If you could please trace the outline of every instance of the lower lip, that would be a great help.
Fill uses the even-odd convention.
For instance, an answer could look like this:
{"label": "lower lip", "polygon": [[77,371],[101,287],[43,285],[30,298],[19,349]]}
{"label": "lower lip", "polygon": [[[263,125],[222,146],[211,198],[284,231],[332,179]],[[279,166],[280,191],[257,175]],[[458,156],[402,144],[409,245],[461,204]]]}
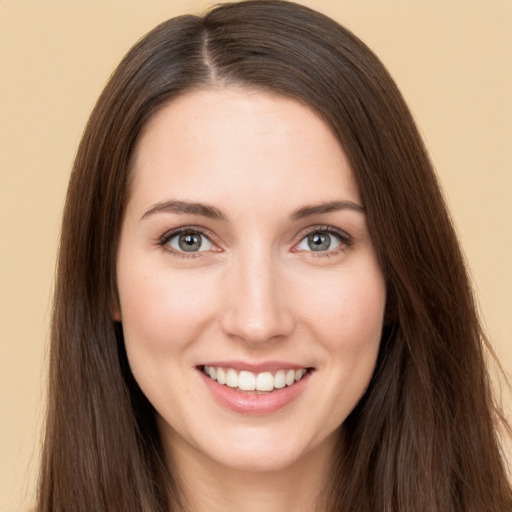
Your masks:
{"label": "lower lip", "polygon": [[311,374],[310,370],[301,380],[289,386],[269,392],[259,394],[255,393],[238,391],[225,385],[220,384],[204,374],[202,370],[198,370],[205,384],[216,400],[223,406],[235,412],[250,415],[257,415],[270,414],[283,408],[292,402],[303,392],[307,385]]}

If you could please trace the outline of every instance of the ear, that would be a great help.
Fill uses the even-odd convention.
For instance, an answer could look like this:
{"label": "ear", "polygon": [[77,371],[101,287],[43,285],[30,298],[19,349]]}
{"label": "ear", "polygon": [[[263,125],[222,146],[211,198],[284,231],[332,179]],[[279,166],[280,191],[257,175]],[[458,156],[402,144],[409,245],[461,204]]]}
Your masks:
{"label": "ear", "polygon": [[109,311],[111,317],[114,322],[122,322],[120,303],[118,295],[117,290],[114,290],[112,294],[111,293],[112,297],[110,301]]}
{"label": "ear", "polygon": [[118,307],[114,308],[111,308],[110,315],[113,321],[116,322],[120,323],[122,321],[121,319],[121,315],[120,311]]}

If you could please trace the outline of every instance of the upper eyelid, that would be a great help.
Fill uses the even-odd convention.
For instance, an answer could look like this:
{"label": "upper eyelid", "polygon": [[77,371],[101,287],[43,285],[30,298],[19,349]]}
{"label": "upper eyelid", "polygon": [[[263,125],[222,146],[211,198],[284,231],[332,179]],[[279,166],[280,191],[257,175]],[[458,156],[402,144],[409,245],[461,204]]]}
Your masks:
{"label": "upper eyelid", "polygon": [[[301,231],[297,237],[298,239],[291,249],[291,252],[296,253],[302,253],[314,258],[331,257],[343,253],[352,248],[354,242],[353,237],[344,230],[328,225],[324,225],[322,226],[311,226]],[[329,235],[333,235],[339,239],[339,246],[334,248],[329,248],[326,250],[318,251],[303,249],[299,249],[300,244],[310,235],[314,233],[326,233]]]}
{"label": "upper eyelid", "polygon": [[305,237],[313,233],[318,232],[326,232],[330,234],[335,234],[341,237],[344,241],[348,242],[352,240],[352,236],[346,231],[331,225],[312,225],[314,226],[309,226],[303,229],[296,235],[296,240],[300,241]]}
{"label": "upper eyelid", "polygon": [[206,237],[211,243],[215,243],[214,239],[216,238],[212,232],[204,228],[197,226],[184,226],[176,228],[171,229],[167,231],[157,239],[160,243],[164,243],[168,241],[175,236],[188,232],[194,232]]}
{"label": "upper eyelid", "polygon": [[[175,256],[184,259],[197,258],[212,250],[212,249],[201,251],[193,251],[189,252],[180,250],[172,247],[169,243],[172,239],[182,234],[187,232],[199,234],[207,239],[212,245],[215,252],[219,249],[219,245],[215,242],[209,234],[209,230],[196,226],[183,226],[171,229],[166,232],[156,240],[156,244],[158,247]],[[221,248],[219,252],[222,252]]]}

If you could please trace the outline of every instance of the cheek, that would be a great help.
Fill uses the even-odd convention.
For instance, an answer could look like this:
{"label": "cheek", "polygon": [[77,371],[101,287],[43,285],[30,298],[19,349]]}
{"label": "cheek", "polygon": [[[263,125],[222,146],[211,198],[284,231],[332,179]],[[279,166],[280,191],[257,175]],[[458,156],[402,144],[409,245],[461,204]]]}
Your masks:
{"label": "cheek", "polygon": [[214,316],[211,309],[216,300],[212,297],[213,288],[206,289],[202,279],[193,279],[180,273],[172,272],[164,268],[155,268],[154,272],[138,272],[133,260],[127,265],[126,274],[121,267],[118,271],[119,292],[125,347],[131,370],[136,380],[143,392],[158,410],[164,410],[168,407],[175,408],[177,394],[187,398],[193,403],[194,399],[181,376],[187,373],[193,363],[186,355]]}
{"label": "cheek", "polygon": [[137,268],[131,266],[126,274],[119,270],[119,292],[123,327],[127,349],[134,344],[160,351],[172,352],[193,340],[206,320],[212,316],[215,302],[215,288],[212,282],[197,275],[173,272],[163,269],[150,273],[137,273]]}
{"label": "cheek", "polygon": [[374,372],[381,340],[386,297],[386,289],[380,270],[371,268],[364,272],[351,274],[351,276],[339,281],[338,286],[330,290],[328,296],[324,297],[323,304],[318,303],[318,308],[312,315],[322,315],[322,324],[317,323],[316,339],[321,343],[323,349],[328,356],[325,371],[324,399],[330,412],[325,419],[326,425],[336,428],[343,422],[364,395]]}
{"label": "cheek", "polygon": [[352,348],[357,351],[366,344],[374,345],[379,344],[382,330],[386,296],[385,287],[383,283],[372,281],[371,282],[354,284],[350,287],[347,287],[347,295],[343,303],[343,310],[337,313],[341,323],[339,328],[351,334],[350,338],[352,342],[348,348]]}
{"label": "cheek", "polygon": [[361,354],[368,350],[373,353],[380,342],[386,299],[386,289],[383,277],[379,269],[376,265],[364,265],[360,268],[351,268],[334,276],[322,283],[318,283],[314,288],[310,287],[308,295],[312,299],[302,305],[304,310],[318,334],[318,339],[329,351],[342,352],[347,356]]}

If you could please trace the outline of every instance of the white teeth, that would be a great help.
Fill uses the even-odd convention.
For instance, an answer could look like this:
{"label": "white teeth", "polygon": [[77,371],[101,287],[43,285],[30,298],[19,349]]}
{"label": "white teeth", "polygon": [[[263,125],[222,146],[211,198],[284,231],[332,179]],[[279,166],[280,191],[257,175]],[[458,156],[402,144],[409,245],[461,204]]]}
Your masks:
{"label": "white teeth", "polygon": [[280,370],[275,374],[274,379],[274,387],[278,389],[283,388],[284,388],[286,384],[285,376],[285,372],[284,370]]}
{"label": "white teeth", "polygon": [[228,369],[227,373],[226,374],[226,384],[228,387],[237,388],[238,386],[239,381],[237,372],[233,369]]}
{"label": "white teeth", "polygon": [[216,369],[217,377],[217,382],[220,384],[226,384],[226,373],[223,368],[220,368],[220,367]]}
{"label": "white teeth", "polygon": [[264,372],[257,375],[256,380],[256,389],[260,391],[272,391],[274,387],[274,378],[270,372]]}
{"label": "white teeth", "polygon": [[304,375],[305,375],[306,371],[305,369],[300,369],[295,371],[295,382],[299,381]]}
{"label": "white teeth", "polygon": [[238,372],[231,368],[226,369],[221,367],[204,366],[203,372],[217,382],[232,388],[237,388],[242,391],[253,391],[268,392],[274,389],[280,389],[289,386],[302,379],[307,372],[305,368],[294,370],[279,370],[273,374],[268,371],[257,374],[247,371],[242,371]]}
{"label": "white teeth", "polygon": [[247,391],[254,391],[256,388],[256,378],[253,373],[246,371],[241,371],[238,377],[238,385],[239,389]]}

